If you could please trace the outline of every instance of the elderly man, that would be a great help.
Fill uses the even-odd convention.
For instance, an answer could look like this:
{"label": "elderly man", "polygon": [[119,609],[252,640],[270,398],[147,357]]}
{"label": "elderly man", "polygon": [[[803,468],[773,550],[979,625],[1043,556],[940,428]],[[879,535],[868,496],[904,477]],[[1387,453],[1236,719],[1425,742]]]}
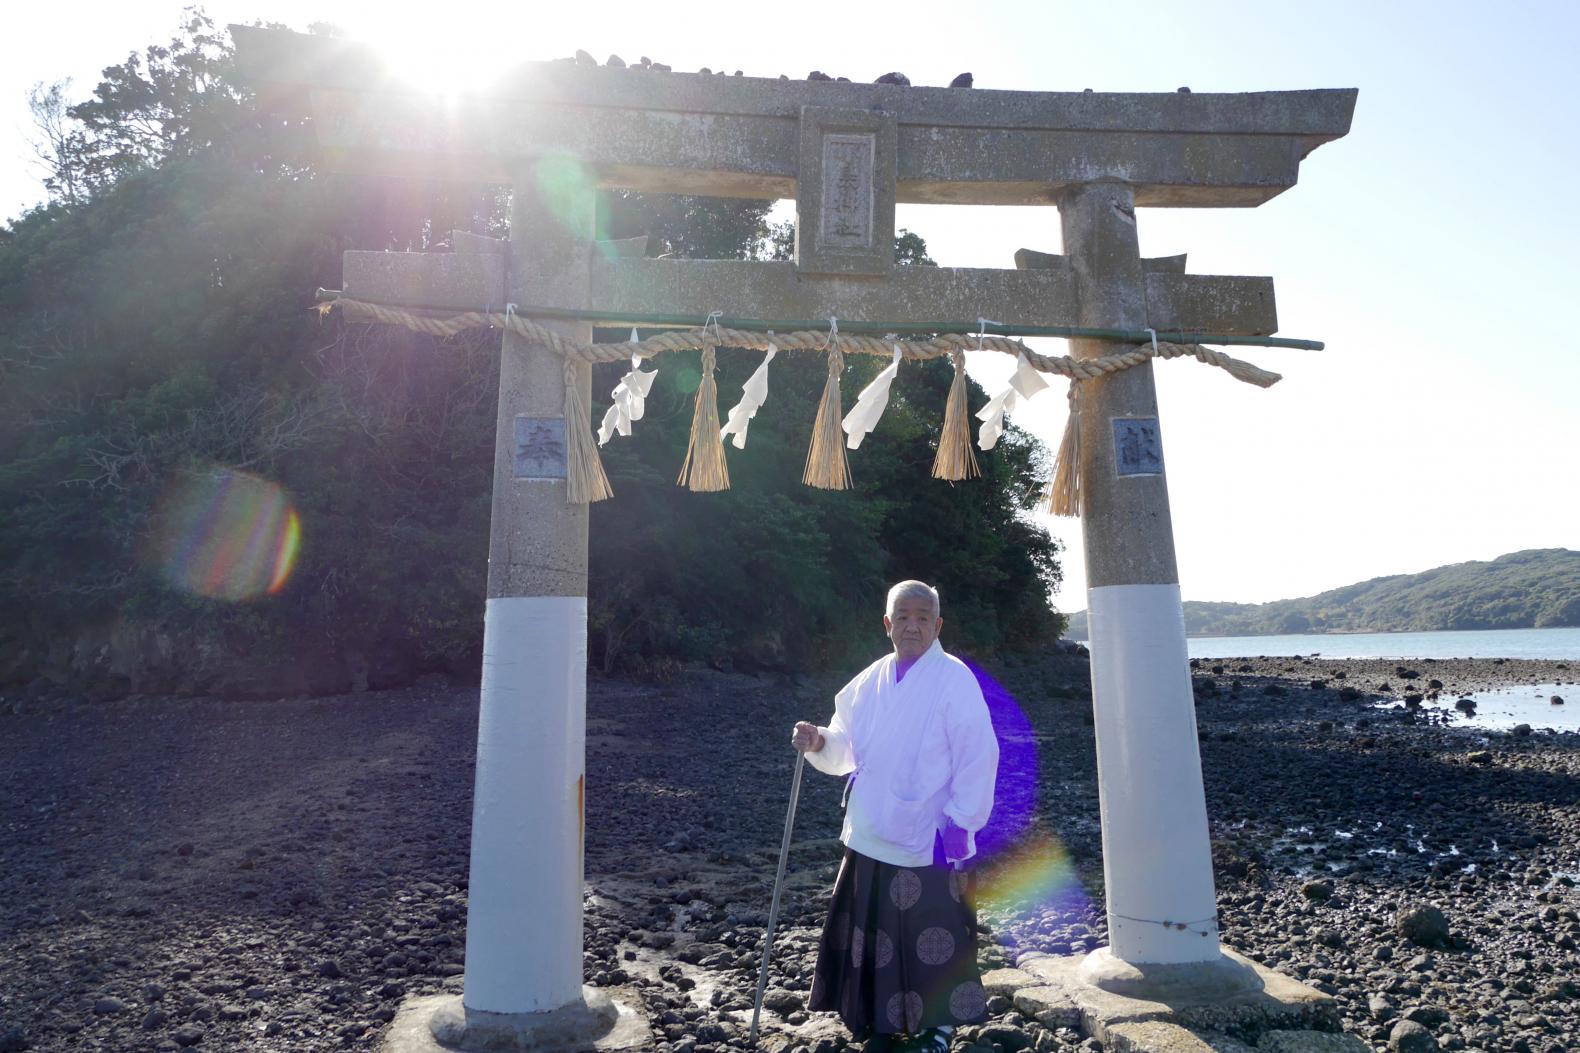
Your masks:
{"label": "elderly man", "polygon": [[894,651],[865,669],[836,695],[834,716],[826,728],[802,721],[795,726],[791,743],[820,771],[850,777],[841,841],[846,847],[822,937],[809,1008],[836,1011],[868,1051],[885,1050],[903,1036],[903,1050],[947,1053],[953,1027],[985,1018],[985,999],[977,968],[974,914],[966,898],[960,866],[975,854],[975,833],[986,823],[992,808],[999,750],[981,689],[967,666],[943,651],[937,639],[942,624],[937,591],[920,581],[903,581],[890,590],[883,624]]}

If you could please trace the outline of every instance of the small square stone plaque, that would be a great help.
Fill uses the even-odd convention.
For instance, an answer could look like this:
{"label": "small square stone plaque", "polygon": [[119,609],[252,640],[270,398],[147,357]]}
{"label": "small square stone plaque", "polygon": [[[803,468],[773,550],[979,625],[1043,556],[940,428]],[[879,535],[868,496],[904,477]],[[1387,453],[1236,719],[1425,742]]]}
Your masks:
{"label": "small square stone plaque", "polygon": [[563,479],[567,477],[567,449],[564,418],[547,418],[516,416],[514,422],[513,476],[519,479]]}
{"label": "small square stone plaque", "polygon": [[871,111],[802,107],[797,182],[796,260],[798,272],[810,274],[886,275],[894,265],[894,218],[896,187],[897,122],[892,115]]}
{"label": "small square stone plaque", "polygon": [[1116,418],[1112,420],[1114,431],[1114,461],[1116,474],[1120,476],[1163,475],[1162,448],[1157,418]]}

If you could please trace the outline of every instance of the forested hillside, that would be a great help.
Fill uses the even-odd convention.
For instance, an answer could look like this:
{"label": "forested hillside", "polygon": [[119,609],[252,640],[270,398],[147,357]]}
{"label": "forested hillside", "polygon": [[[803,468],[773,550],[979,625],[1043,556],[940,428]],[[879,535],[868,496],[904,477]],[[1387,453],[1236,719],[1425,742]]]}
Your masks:
{"label": "forested hillside", "polygon": [[[1489,561],[1448,565],[1416,574],[1381,577],[1305,598],[1275,601],[1261,605],[1188,601],[1183,605],[1188,634],[1221,636],[1340,632],[1387,632],[1580,626],[1580,552],[1566,549],[1524,550]],[[1067,635],[1074,639],[1086,639],[1085,611],[1072,615]]]}
{"label": "forested hillside", "polygon": [[[318,169],[304,128],[264,120],[233,77],[228,39],[198,15],[171,42],[128,57],[80,103],[62,89],[35,94],[41,146],[52,170],[49,201],[0,229],[0,686],[45,679],[91,695],[185,691],[284,695],[401,683],[427,670],[476,676],[487,546],[499,336],[489,332],[443,341],[386,328],[349,325],[311,310],[316,287],[338,287],[344,249],[443,250],[451,228],[504,236],[505,190],[341,176]],[[781,355],[745,451],[729,450],[732,491],[697,495],[676,487],[700,373],[696,356],[665,355],[636,433],[602,450],[616,496],[591,512],[590,657],[596,670],[649,669],[680,661],[803,670],[845,665],[876,653],[884,584],[911,575],[938,582],[945,596],[946,642],[964,651],[1036,647],[1063,627],[1046,598],[1059,579],[1058,544],[1024,516],[1047,473],[1043,448],[1019,431],[980,457],[984,478],[952,486],[929,478],[950,375],[946,361],[904,366],[879,429],[851,456],[855,490],[829,493],[802,486],[800,474],[825,373],[821,359]],[[771,257],[787,251],[786,235],[765,220],[770,203],[625,195],[601,202],[601,236],[651,235],[649,252],[694,257]],[[761,356],[721,351],[718,383],[722,416]],[[843,379],[846,408],[883,363],[853,355]],[[601,418],[623,366],[595,371],[593,420]],[[927,266],[925,243],[908,234],[899,245],[905,262]]]}

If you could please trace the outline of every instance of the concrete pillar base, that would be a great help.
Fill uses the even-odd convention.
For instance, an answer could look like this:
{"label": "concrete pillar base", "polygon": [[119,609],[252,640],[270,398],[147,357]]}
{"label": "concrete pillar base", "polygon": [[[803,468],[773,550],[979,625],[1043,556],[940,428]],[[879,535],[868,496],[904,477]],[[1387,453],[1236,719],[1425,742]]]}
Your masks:
{"label": "concrete pillar base", "polygon": [[1333,1037],[1342,1027],[1333,998],[1226,949],[1221,960],[1204,963],[1139,967],[1118,961],[1105,949],[1086,955],[1058,956],[1031,954],[1022,956],[1016,969],[992,971],[983,977],[988,993],[1008,995],[1023,1014],[1047,1026],[1076,1028],[1112,1050],[1179,1053],[1248,1048],[1238,1043],[1276,1032],[1322,1033]]}
{"label": "concrete pillar base", "polygon": [[603,990],[583,986],[583,1000],[552,1011],[538,1013],[502,1014],[465,1009],[461,995],[439,995],[408,999],[399,1010],[381,1047],[384,1053],[607,1053],[645,1048],[652,1044],[651,1030],[644,1017]]}
{"label": "concrete pillar base", "polygon": [[1170,964],[1132,964],[1115,957],[1110,948],[1100,948],[1087,955],[1081,962],[1078,975],[1083,982],[1107,992],[1129,998],[1168,1003],[1188,1001],[1194,1003],[1223,1001],[1256,991],[1264,986],[1255,969],[1244,960],[1224,954],[1209,962]]}

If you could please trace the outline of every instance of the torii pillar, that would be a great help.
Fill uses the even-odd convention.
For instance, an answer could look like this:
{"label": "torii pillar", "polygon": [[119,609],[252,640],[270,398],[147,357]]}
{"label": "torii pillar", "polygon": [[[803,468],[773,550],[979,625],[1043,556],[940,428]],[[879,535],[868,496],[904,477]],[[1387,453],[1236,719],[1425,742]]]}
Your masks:
{"label": "torii pillar", "polygon": [[[1203,969],[1218,972],[1227,990],[1252,984],[1250,972],[1221,953],[1207,816],[1152,363],[1084,383],[1078,397],[1084,548],[1109,947],[1092,953],[1083,967],[1087,979],[1099,985],[1164,966],[1194,965],[1194,982],[1201,983]],[[1134,192],[1121,182],[1099,182],[1074,187],[1059,200],[1064,247],[1075,276],[1082,324],[1141,329],[1148,325]],[[1093,340],[1071,340],[1074,358],[1095,358],[1112,351],[1112,344]]]}

